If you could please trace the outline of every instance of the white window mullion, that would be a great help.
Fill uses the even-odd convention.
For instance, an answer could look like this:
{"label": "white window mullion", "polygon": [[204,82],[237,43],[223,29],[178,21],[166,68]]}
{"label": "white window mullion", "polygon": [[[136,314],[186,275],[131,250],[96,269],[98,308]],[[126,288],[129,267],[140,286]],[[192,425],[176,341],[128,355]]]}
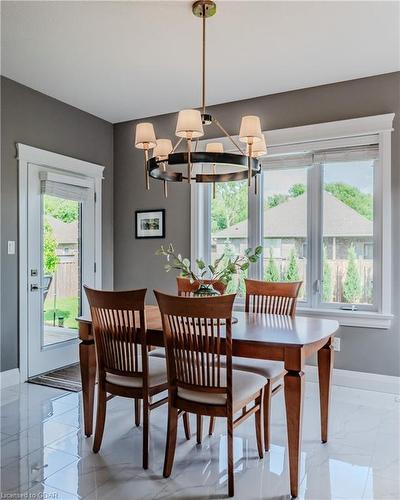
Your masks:
{"label": "white window mullion", "polygon": [[[263,221],[264,217],[263,204],[263,176],[262,174],[258,176],[258,190],[256,195],[254,192],[254,178],[248,193],[248,246],[254,249],[256,247],[260,245],[263,246]],[[253,279],[262,279],[263,275],[263,254],[258,261],[250,266],[248,276]]]}
{"label": "white window mullion", "polygon": [[196,259],[203,259],[206,263],[210,262],[211,254],[211,211],[210,184],[194,184],[193,182],[191,189],[191,261],[194,267]]}
{"label": "white window mullion", "polygon": [[309,243],[308,247],[309,251],[308,258],[308,271],[307,275],[308,281],[308,289],[307,291],[310,305],[314,308],[319,306],[322,296],[322,289],[323,285],[322,278],[322,233],[323,215],[322,192],[322,172],[321,165],[317,163],[312,166],[309,170],[308,181],[308,188],[309,192],[308,201],[308,233]]}
{"label": "white window mullion", "polygon": [[375,185],[377,188],[374,194],[375,203],[374,206],[374,231],[374,250],[377,254],[374,259],[374,283],[377,279],[376,288],[380,292],[380,296],[376,297],[379,311],[386,314],[391,313],[391,263],[392,235],[391,212],[391,199],[390,195],[392,187],[391,182],[391,131],[384,131],[379,133],[379,161],[378,168],[375,169]]}

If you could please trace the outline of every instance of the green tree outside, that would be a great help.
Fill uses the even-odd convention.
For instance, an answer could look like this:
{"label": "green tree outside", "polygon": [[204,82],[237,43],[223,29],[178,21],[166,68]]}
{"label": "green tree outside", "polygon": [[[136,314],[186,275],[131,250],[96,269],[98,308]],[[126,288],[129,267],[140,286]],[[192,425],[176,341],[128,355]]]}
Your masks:
{"label": "green tree outside", "polygon": [[355,249],[353,243],[348,250],[348,264],[346,276],[343,286],[343,295],[345,302],[350,303],[355,303],[359,302],[362,295],[362,286],[360,274],[358,269]]}
{"label": "green tree outside", "polygon": [[323,251],[323,302],[330,302],[332,299],[333,291],[333,287],[332,274],[331,267],[327,259],[326,254],[326,248],[324,244]]}
{"label": "green tree outside", "polygon": [[287,267],[284,278],[287,281],[298,281],[300,280],[298,268],[297,255],[294,249],[292,249],[290,253],[289,261]]}
{"label": "green tree outside", "polygon": [[247,181],[237,182],[216,183],[216,198],[211,200],[212,224],[212,232],[221,230],[243,221],[247,219],[248,215],[248,190]]}
{"label": "green tree outside", "polygon": [[53,231],[51,225],[47,222],[45,222],[44,227],[44,241],[43,245],[44,273],[47,274],[54,274],[58,263],[59,259],[56,253],[57,246],[57,242],[54,236]]}
{"label": "green tree outside", "polygon": [[267,265],[264,272],[264,280],[274,282],[276,282],[280,280],[280,275],[279,270],[273,257],[272,248],[269,248],[269,256],[268,260]]}
{"label": "green tree outside", "polygon": [[304,184],[300,183],[295,183],[297,184],[292,185],[290,189],[289,190],[289,196],[293,198],[297,197],[305,193],[306,191],[306,187]]}
{"label": "green tree outside", "polygon": [[265,204],[267,209],[268,208],[272,208],[278,206],[278,205],[287,202],[290,196],[280,193],[277,194],[274,194],[268,197]]}
{"label": "green tree outside", "polygon": [[324,189],[331,194],[369,220],[373,220],[373,198],[372,194],[362,192],[358,188],[342,182],[337,182],[333,183],[329,183],[325,184]]}
{"label": "green tree outside", "polygon": [[44,205],[45,213],[52,216],[57,219],[67,223],[73,222],[78,220],[79,214],[79,203],[75,201],[63,199],[56,197],[45,195],[44,200]]}

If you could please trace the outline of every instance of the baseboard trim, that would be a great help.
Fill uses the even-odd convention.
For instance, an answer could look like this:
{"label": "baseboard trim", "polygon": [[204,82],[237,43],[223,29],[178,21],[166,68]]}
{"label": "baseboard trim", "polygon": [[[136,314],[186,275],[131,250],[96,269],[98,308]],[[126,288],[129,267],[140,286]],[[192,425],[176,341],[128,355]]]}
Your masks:
{"label": "baseboard trim", "polygon": [[[390,376],[378,374],[338,369],[333,369],[333,376],[332,383],[335,385],[372,391],[376,391],[393,394],[400,394],[400,377]],[[306,381],[314,382],[318,382],[318,372],[316,366],[307,365],[305,371]]]}
{"label": "baseboard trim", "polygon": [[10,386],[15,385],[20,383],[20,372],[18,368],[13,369],[2,372],[0,372],[0,388],[2,389]]}

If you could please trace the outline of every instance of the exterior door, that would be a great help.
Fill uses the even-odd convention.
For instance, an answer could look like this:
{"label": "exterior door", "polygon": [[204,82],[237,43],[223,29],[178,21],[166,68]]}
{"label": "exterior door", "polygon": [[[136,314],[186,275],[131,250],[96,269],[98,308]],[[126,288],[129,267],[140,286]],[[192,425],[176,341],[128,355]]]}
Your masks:
{"label": "exterior door", "polygon": [[28,196],[27,211],[28,233],[27,237],[28,247],[28,274],[27,278],[28,290],[28,377],[72,364],[78,361],[78,326],[75,317],[88,312],[88,305],[82,289],[83,283],[94,287],[95,265],[95,204],[93,180],[29,163],[28,176]]}

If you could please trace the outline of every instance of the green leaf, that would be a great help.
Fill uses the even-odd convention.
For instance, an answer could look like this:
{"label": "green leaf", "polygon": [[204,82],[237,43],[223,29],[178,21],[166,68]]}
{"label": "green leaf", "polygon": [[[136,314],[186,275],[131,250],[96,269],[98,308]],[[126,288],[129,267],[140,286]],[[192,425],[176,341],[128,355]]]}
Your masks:
{"label": "green leaf", "polygon": [[170,271],[172,267],[168,264],[167,263],[164,267],[165,271],[168,272]]}
{"label": "green leaf", "polygon": [[263,247],[261,246],[257,246],[255,250],[255,255],[259,256],[261,255],[263,251]]}
{"label": "green leaf", "polygon": [[208,267],[212,274],[216,273],[215,272],[215,268],[214,266],[210,264]]}
{"label": "green leaf", "polygon": [[206,265],[203,260],[199,259],[196,259],[196,263],[199,269],[201,270],[205,269]]}

